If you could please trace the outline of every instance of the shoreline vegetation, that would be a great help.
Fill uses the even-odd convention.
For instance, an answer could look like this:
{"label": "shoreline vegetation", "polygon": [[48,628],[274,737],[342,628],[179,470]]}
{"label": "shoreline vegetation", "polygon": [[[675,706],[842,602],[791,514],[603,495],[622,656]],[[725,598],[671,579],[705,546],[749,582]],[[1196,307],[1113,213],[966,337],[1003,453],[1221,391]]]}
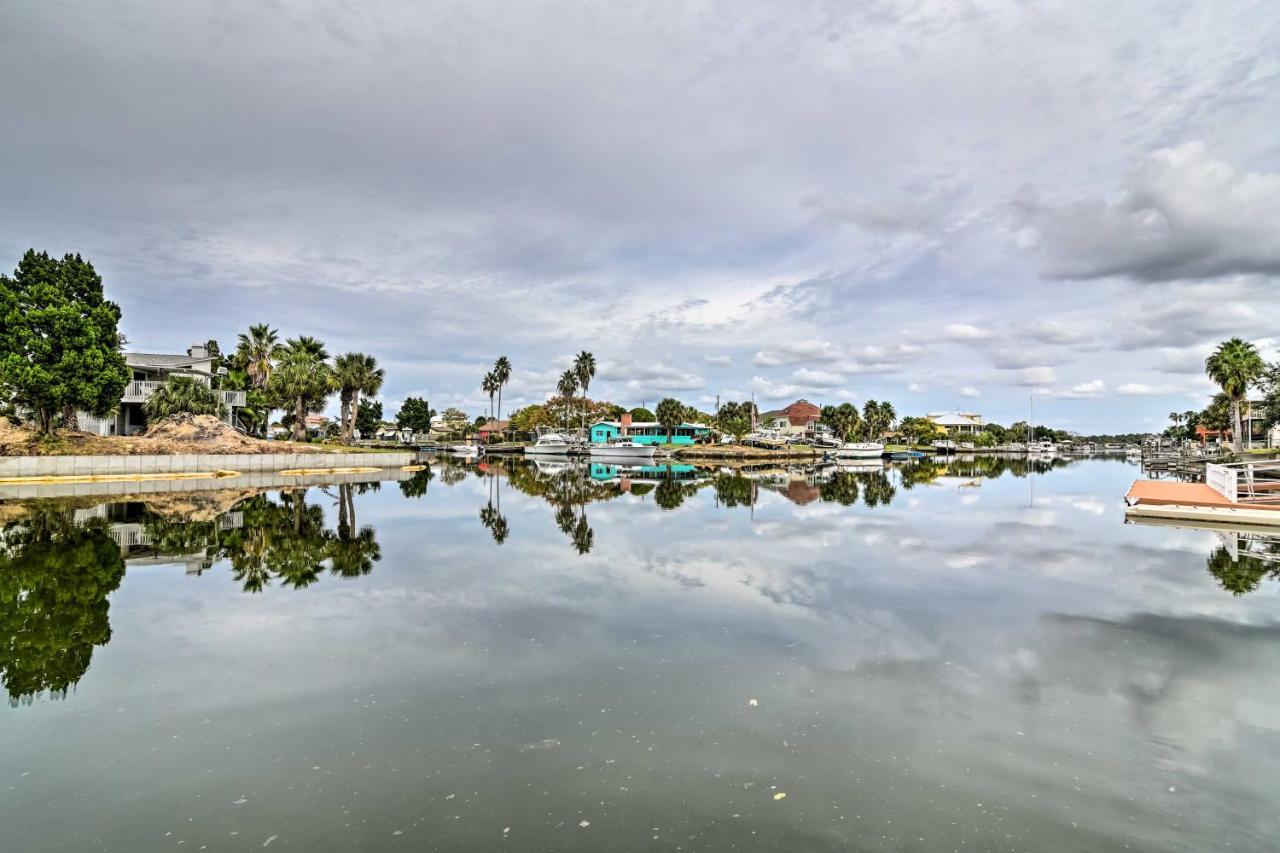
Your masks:
{"label": "shoreline vegetation", "polygon": [[[488,415],[473,418],[453,406],[438,415],[422,397],[406,397],[392,421],[383,420],[382,389],[386,375],[373,356],[355,351],[330,356],[323,341],[306,335],[284,339],[267,323],[252,324],[226,355],[214,338],[199,346],[208,363],[155,373],[162,378],[147,382],[124,351],[120,307],[106,298],[103,282],[91,263],[75,253],[58,258],[28,249],[11,276],[0,275],[0,456],[127,456],[165,454],[373,453],[427,443],[476,441],[498,452],[517,452],[531,437],[548,430],[586,431],[591,423],[627,418],[667,433],[658,449],[679,459],[816,458],[825,451],[801,444],[767,449],[747,440],[786,411],[792,430],[800,425],[788,409],[762,413],[753,401],[717,403],[712,412],[667,396],[651,410],[588,397],[598,363],[591,351],[580,351],[544,401],[520,406],[503,421],[503,392],[514,374],[511,359],[500,355],[479,383],[489,402]],[[1280,421],[1280,363],[1266,364],[1253,343],[1231,337],[1206,358],[1205,373],[1222,390],[1204,411],[1173,412],[1163,436],[1186,441],[1227,438],[1236,454],[1242,453],[1242,435],[1259,419],[1268,430]],[[849,401],[820,407],[802,400],[824,434],[842,442],[881,442],[893,449],[933,451],[934,440],[957,438],[931,416],[900,415],[891,402],[869,399],[859,408]],[[1011,442],[1037,441],[1050,443],[1142,441],[1151,434],[1079,435],[1022,420],[1006,426],[974,418],[981,428],[964,434],[972,452],[996,452]],[[689,424],[733,443],[686,443]],[[151,386],[140,402],[123,398],[127,384],[142,381]],[[340,415],[334,421],[322,414],[336,396]],[[98,420],[98,433],[78,430],[85,417]],[[219,392],[242,392],[232,408]],[[1250,400],[1250,391],[1261,392],[1261,401]],[[193,428],[193,417],[208,421]]]}

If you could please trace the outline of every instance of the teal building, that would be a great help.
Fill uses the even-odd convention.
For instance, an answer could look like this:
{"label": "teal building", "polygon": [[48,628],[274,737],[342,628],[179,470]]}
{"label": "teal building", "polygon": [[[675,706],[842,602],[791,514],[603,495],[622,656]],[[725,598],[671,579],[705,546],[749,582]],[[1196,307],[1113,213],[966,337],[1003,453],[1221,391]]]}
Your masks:
{"label": "teal building", "polygon": [[[622,421],[600,421],[593,424],[590,429],[590,439],[592,443],[599,444],[605,443],[611,439],[622,437],[625,429],[625,437],[641,444],[665,444],[667,440],[667,429],[657,422],[631,422],[628,416]],[[710,434],[710,428],[701,424],[682,423],[671,430],[671,444],[690,445],[700,441],[706,441]]]}

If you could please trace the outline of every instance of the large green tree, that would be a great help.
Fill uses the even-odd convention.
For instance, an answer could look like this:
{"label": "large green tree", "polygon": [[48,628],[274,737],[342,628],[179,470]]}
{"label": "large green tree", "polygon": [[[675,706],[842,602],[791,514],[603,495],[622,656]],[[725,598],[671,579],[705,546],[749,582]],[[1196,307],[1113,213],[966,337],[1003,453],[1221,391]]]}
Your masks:
{"label": "large green tree", "polygon": [[1205,360],[1205,373],[1218,385],[1231,401],[1231,421],[1233,428],[1233,449],[1238,453],[1242,447],[1242,437],[1241,408],[1246,401],[1249,387],[1263,375],[1266,366],[1254,345],[1239,338],[1232,338],[1219,344],[1218,348]]}
{"label": "large green tree", "polygon": [[358,405],[355,417],[355,429],[359,431],[362,438],[372,438],[381,425],[383,414],[383,404],[379,401],[361,400]]}
{"label": "large green tree", "polygon": [[409,397],[404,400],[396,417],[397,425],[403,429],[409,429],[416,434],[424,434],[430,431],[432,417],[436,414],[429,406],[426,400],[416,397]]}
{"label": "large green tree", "polygon": [[96,417],[105,417],[119,404],[130,375],[121,352],[123,339],[117,328],[121,314],[119,307],[104,297],[102,280],[88,261],[70,253],[60,260],[32,250],[26,252],[11,277],[0,274],[0,392],[19,408],[30,410],[40,431],[52,435],[59,416],[81,409]]}

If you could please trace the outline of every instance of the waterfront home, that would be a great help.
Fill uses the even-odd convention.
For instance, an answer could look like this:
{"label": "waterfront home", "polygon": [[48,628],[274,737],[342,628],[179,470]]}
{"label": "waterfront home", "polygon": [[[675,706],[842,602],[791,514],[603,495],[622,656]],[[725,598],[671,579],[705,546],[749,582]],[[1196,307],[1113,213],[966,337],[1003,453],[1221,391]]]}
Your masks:
{"label": "waterfront home", "polygon": [[[184,354],[140,353],[124,353],[126,364],[131,373],[131,377],[114,412],[104,418],[96,418],[84,412],[77,413],[79,429],[100,435],[133,435],[146,429],[146,419],[143,405],[170,377],[187,376],[212,386],[215,378],[226,374],[226,368],[214,368],[214,359],[203,344],[195,344]],[[234,426],[239,426],[237,411],[246,405],[246,392],[240,391],[216,390],[226,409],[223,420]]]}
{"label": "waterfront home", "polygon": [[[668,430],[656,421],[633,421],[631,415],[624,413],[619,420],[603,420],[593,423],[590,428],[590,442],[600,445],[614,438],[628,438],[640,444],[662,444],[667,442]],[[673,427],[670,432],[672,444],[688,445],[709,439],[711,430],[707,425],[686,422]]]}
{"label": "waterfront home", "polygon": [[509,430],[511,423],[507,420],[498,420],[490,419],[477,430],[479,438],[482,442],[487,442],[494,439],[495,437],[499,438]]}
{"label": "waterfront home", "polygon": [[[1265,403],[1262,399],[1256,398],[1247,401],[1242,407],[1241,415],[1243,424],[1242,437],[1242,449],[1256,449],[1280,447],[1280,423],[1268,429],[1265,414]],[[1195,433],[1199,441],[1204,444],[1212,440],[1221,443],[1232,443],[1234,430],[1230,427],[1224,430],[1211,430],[1201,425],[1196,425]]]}
{"label": "waterfront home", "polygon": [[926,418],[951,436],[975,436],[982,431],[985,424],[983,418],[976,413],[952,412],[928,413]]}
{"label": "waterfront home", "polygon": [[783,436],[798,436],[814,432],[821,416],[821,408],[805,399],[800,399],[783,408],[765,412],[760,415],[759,428]]}

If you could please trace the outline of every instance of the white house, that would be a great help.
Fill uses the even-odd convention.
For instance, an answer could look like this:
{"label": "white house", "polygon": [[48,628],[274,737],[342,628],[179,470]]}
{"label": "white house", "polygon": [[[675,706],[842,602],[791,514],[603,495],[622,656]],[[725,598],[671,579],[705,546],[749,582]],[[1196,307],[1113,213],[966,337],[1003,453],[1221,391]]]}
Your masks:
{"label": "white house", "polygon": [[[225,368],[214,371],[213,360],[204,344],[195,344],[184,354],[124,353],[126,364],[131,373],[131,380],[126,386],[119,405],[113,413],[105,418],[96,418],[84,412],[77,413],[78,425],[81,430],[104,435],[131,435],[145,430],[146,422],[143,406],[146,400],[172,376],[190,376],[211,386],[214,375],[225,374]],[[227,408],[224,420],[233,425],[237,423],[235,410],[246,405],[246,392],[218,390],[218,394]]]}

